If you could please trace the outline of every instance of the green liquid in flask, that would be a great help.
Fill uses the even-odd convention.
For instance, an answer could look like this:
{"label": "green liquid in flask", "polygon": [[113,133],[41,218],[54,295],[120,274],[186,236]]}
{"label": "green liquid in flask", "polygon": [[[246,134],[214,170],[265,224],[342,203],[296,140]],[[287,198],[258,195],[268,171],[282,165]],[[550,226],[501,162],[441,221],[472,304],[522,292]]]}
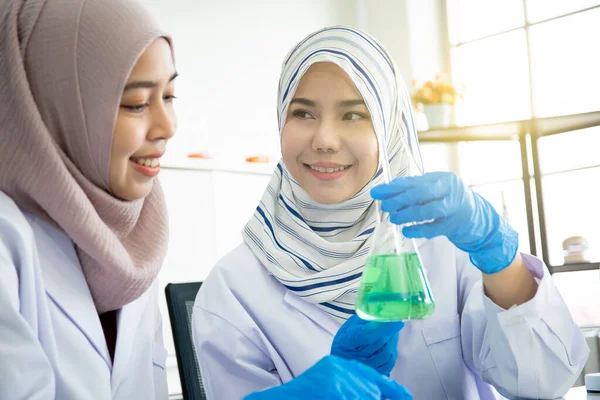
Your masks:
{"label": "green liquid in flask", "polygon": [[424,319],[433,313],[435,305],[419,257],[416,253],[372,255],[368,258],[363,274],[356,303],[356,312],[361,318],[369,320],[388,321],[419,319]]}

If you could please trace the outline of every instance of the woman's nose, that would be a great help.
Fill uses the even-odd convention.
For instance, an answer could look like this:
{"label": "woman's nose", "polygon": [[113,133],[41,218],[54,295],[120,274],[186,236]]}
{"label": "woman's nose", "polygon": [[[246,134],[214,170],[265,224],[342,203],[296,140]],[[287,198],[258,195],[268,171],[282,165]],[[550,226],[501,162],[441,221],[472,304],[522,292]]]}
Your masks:
{"label": "woman's nose", "polygon": [[176,131],[177,124],[177,120],[174,110],[167,104],[162,103],[153,110],[152,120],[152,124],[148,137],[149,140],[157,140],[162,139],[167,140],[173,137]]}
{"label": "woman's nose", "polygon": [[340,133],[334,123],[326,121],[322,121],[319,126],[314,135],[312,145],[314,151],[328,153],[334,153],[339,151],[341,146],[341,140]]}

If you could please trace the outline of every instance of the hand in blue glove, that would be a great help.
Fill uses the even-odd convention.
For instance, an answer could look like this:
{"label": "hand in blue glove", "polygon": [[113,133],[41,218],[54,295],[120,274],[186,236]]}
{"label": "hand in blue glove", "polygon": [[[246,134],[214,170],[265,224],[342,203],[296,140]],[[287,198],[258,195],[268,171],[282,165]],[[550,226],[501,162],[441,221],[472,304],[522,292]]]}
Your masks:
{"label": "hand in blue glove", "polygon": [[331,349],[331,354],[337,356],[347,359],[355,360],[367,365],[376,370],[381,374],[388,376],[395,365],[397,357],[397,349],[400,330],[404,327],[404,322],[383,322],[367,321],[362,319],[355,314],[346,321],[340,328],[334,338]]}
{"label": "hand in blue glove", "polygon": [[246,396],[243,400],[279,400],[284,399],[288,400],[321,399],[367,399],[412,400],[412,396],[406,388],[389,378],[378,373],[371,368],[353,360],[347,360],[330,355],[323,358],[312,367],[288,383]]}
{"label": "hand in blue glove", "polygon": [[492,274],[500,271],[512,263],[518,250],[518,233],[511,228],[485,199],[475,193],[454,173],[444,172],[434,172],[419,176],[398,178],[388,184],[380,185],[372,189],[371,194],[374,199],[382,200],[381,209],[391,214],[390,221],[399,225],[411,222],[427,222],[403,227],[403,234],[409,238],[430,238],[442,235],[447,237],[455,246],[469,254],[472,263],[484,273]]}

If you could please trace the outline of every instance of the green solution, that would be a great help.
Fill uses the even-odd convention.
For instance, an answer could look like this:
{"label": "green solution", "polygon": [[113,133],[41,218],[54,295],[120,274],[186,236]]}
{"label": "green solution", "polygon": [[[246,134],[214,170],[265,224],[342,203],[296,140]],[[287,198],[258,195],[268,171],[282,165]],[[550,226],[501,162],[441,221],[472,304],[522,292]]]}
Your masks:
{"label": "green solution", "polygon": [[405,253],[401,254],[390,254],[372,255],[368,258],[361,281],[356,303],[356,311],[361,318],[369,320],[388,321],[419,319],[424,319],[433,313],[435,305],[418,254],[414,253]]}

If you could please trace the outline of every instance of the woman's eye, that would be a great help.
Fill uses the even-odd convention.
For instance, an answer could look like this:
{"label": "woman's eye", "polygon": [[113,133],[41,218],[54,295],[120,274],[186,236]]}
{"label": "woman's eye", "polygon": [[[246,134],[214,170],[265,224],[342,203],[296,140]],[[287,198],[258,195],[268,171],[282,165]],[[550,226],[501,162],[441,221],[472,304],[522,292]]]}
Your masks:
{"label": "woman's eye", "polygon": [[302,119],[308,119],[312,118],[312,115],[309,113],[305,111],[300,110],[296,110],[291,114],[295,117]]}
{"label": "woman's eye", "polygon": [[177,98],[175,95],[165,95],[163,98],[164,101],[169,103],[172,102],[173,102],[173,100]]}
{"label": "woman's eye", "polygon": [[355,121],[358,120],[366,119],[369,117],[361,113],[353,112],[347,112],[342,119],[345,120]]}
{"label": "woman's eye", "polygon": [[137,113],[141,113],[150,105],[147,103],[144,104],[136,105],[121,105],[121,108],[123,108],[131,112]]}

